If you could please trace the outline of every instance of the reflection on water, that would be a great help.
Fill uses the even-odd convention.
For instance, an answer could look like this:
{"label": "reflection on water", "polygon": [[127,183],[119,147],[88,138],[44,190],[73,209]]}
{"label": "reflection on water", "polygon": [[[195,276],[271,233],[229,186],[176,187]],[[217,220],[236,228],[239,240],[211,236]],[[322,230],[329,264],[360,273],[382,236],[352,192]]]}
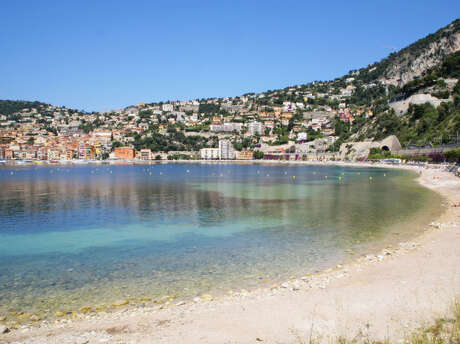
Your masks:
{"label": "reflection on water", "polygon": [[0,169],[0,314],[13,311],[37,312],[44,316],[57,310],[74,310],[84,304],[105,304],[120,299],[143,297],[158,298],[167,295],[190,297],[205,292],[256,286],[294,274],[320,269],[349,259],[345,250],[363,251],[390,241],[403,239],[440,210],[438,196],[418,186],[407,172],[364,168],[211,164],[162,164],[147,166],[32,167],[17,169]]}

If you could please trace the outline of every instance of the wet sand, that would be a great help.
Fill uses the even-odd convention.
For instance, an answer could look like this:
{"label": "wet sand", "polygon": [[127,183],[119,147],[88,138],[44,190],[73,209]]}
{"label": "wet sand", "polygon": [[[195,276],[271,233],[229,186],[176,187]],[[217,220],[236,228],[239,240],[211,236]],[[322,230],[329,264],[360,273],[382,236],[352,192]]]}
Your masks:
{"label": "wet sand", "polygon": [[389,247],[380,252],[361,257],[349,264],[336,267],[314,275],[305,276],[266,288],[248,292],[243,290],[215,299],[208,295],[186,302],[174,301],[159,305],[148,303],[143,307],[133,309],[120,307],[119,311],[111,313],[83,314],[77,319],[65,319],[22,326],[0,336],[0,342],[13,343],[254,343],[296,343],[309,340],[311,335],[326,342],[341,336],[352,338],[358,335],[383,340],[387,338],[397,341],[419,326],[448,312],[454,298],[460,294],[460,207],[450,206],[460,202],[460,179],[449,173],[438,170],[410,168],[422,172],[419,183],[440,193],[449,203],[441,217],[428,226],[426,232],[410,241]]}

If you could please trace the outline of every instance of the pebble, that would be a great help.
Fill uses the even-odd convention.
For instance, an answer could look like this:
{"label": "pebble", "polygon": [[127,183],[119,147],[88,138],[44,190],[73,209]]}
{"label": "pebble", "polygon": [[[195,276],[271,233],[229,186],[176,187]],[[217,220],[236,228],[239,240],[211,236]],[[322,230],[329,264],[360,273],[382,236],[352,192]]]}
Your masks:
{"label": "pebble", "polygon": [[91,310],[92,308],[89,306],[84,306],[79,309],[81,311],[79,312],[85,313]]}
{"label": "pebble", "polygon": [[111,305],[113,306],[111,307],[119,307],[124,306],[129,304],[129,300],[123,300],[125,301],[121,301]]}
{"label": "pebble", "polygon": [[0,325],[0,334],[4,334],[9,332],[9,328],[3,325]]}
{"label": "pebble", "polygon": [[207,294],[203,294],[201,297],[203,300],[208,301],[213,301],[214,299],[211,295]]}
{"label": "pebble", "polygon": [[30,318],[31,321],[35,321],[36,322],[41,320],[41,319],[40,317],[36,315],[32,315]]}
{"label": "pebble", "polygon": [[294,281],[292,286],[292,290],[295,291],[301,290],[300,289],[300,282],[298,281]]}

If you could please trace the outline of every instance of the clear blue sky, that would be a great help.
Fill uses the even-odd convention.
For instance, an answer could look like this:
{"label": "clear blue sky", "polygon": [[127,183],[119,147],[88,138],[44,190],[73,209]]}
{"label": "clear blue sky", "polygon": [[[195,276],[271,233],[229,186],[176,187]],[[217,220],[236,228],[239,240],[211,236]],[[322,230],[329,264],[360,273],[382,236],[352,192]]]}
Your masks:
{"label": "clear blue sky", "polygon": [[0,0],[0,99],[14,99],[35,100],[92,111],[102,111],[121,108],[142,101],[148,102],[166,100],[232,96],[254,91],[258,92],[316,80],[328,80],[379,60],[391,52],[391,47],[399,49],[455,20],[460,15],[460,0],[414,1],[305,1],[248,1],[207,1],[65,0]]}

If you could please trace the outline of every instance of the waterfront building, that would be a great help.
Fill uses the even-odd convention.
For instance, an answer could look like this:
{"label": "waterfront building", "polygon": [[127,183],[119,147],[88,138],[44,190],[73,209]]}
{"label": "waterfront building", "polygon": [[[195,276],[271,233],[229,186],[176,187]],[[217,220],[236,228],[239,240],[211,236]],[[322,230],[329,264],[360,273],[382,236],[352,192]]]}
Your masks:
{"label": "waterfront building", "polygon": [[141,160],[152,160],[152,153],[150,149],[141,149],[138,156]]}
{"label": "waterfront building", "polygon": [[204,148],[200,150],[200,155],[201,159],[208,160],[216,160],[220,158],[220,148]]}
{"label": "waterfront building", "polygon": [[237,160],[252,160],[253,158],[253,152],[251,151],[236,151],[235,154]]}
{"label": "waterfront building", "polygon": [[232,144],[230,140],[219,140],[219,154],[220,152],[219,158],[222,160],[228,160],[236,158],[235,157],[235,153]]}
{"label": "waterfront building", "polygon": [[133,148],[129,147],[118,147],[114,149],[114,156],[118,158],[127,160],[131,160],[135,158],[135,151]]}

